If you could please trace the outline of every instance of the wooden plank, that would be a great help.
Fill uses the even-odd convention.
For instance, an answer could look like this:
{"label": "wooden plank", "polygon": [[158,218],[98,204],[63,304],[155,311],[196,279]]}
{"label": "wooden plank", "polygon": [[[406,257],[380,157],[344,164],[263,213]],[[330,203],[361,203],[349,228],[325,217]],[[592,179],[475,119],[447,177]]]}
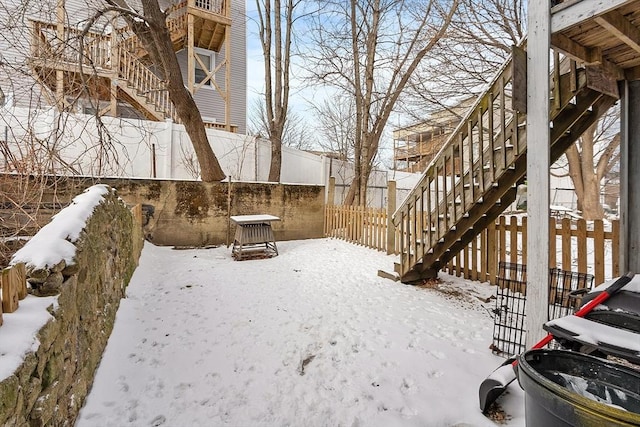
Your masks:
{"label": "wooden plank", "polygon": [[501,86],[500,87],[500,124],[501,146],[501,171],[505,171],[508,167],[507,158],[507,147],[506,124],[506,109],[505,86],[505,81],[504,77],[500,79]]}
{"label": "wooden plank", "polygon": [[568,218],[563,218],[561,221],[562,250],[562,269],[568,271],[572,271],[571,240],[571,220]]}
{"label": "wooden plank", "polygon": [[12,313],[16,311],[19,305],[18,288],[18,281],[19,279],[15,269],[9,267],[2,270],[0,282],[2,286],[2,309],[3,313]]}
{"label": "wooden plank", "polygon": [[513,110],[521,112],[526,114],[527,110],[527,67],[526,50],[514,45],[512,48],[512,83],[513,87],[512,106]]}
{"label": "wooden plank", "polygon": [[482,234],[478,236],[471,241],[471,274],[470,279],[475,281],[479,281],[478,262],[478,239],[481,239]]}
{"label": "wooden plank", "polygon": [[523,217],[522,219],[521,232],[521,237],[522,235],[521,241],[522,253],[521,257],[523,265],[524,264],[526,264],[527,256],[527,217]]}
{"label": "wooden plank", "polygon": [[602,67],[589,66],[586,67],[587,87],[617,99],[620,97],[616,77],[605,71]]}
{"label": "wooden plank", "polygon": [[14,271],[15,269],[16,278],[18,293],[18,300],[22,300],[26,297],[28,293],[26,275],[26,267],[24,263],[18,263],[13,266]]}
{"label": "wooden plank", "polygon": [[509,224],[510,244],[510,263],[518,263],[518,220],[516,216],[511,216]]}
{"label": "wooden plank", "polygon": [[600,25],[607,30],[617,38],[637,52],[640,53],[640,30],[635,26],[621,14],[618,11],[615,10],[593,19]]}
{"label": "wooden plank", "polygon": [[389,255],[395,252],[395,227],[393,223],[393,215],[396,210],[396,181],[388,181],[387,188],[388,192],[387,197],[387,219],[386,242],[386,253]]}
{"label": "wooden plank", "polygon": [[487,229],[486,250],[487,248],[487,271],[489,278],[490,284],[495,285],[496,283],[497,268],[498,264],[497,259],[497,253],[498,248],[496,246],[496,228],[495,221],[491,221]]}
{"label": "wooden plank", "polygon": [[551,35],[551,43],[554,49],[568,57],[586,65],[592,65],[603,64],[605,60],[603,58],[601,49],[595,48],[588,48],[576,42],[561,33]]}
{"label": "wooden plank", "polygon": [[553,63],[553,80],[554,82],[552,90],[553,90],[553,98],[552,109],[554,114],[562,108],[560,74],[560,53],[554,50],[553,55],[554,60]]}
{"label": "wooden plank", "polygon": [[578,273],[587,273],[587,230],[586,221],[582,219],[577,220],[576,238],[577,242],[578,264]]}
{"label": "wooden plank", "polygon": [[488,268],[487,270],[488,265],[489,251],[487,247],[487,241],[488,229],[485,228],[480,234],[480,261],[479,259],[480,267],[480,275],[479,280],[482,282],[487,281],[488,275]]}
{"label": "wooden plank", "polygon": [[594,272],[595,280],[594,285],[597,285],[603,283],[605,279],[604,270],[604,229],[602,220],[594,221]]}
{"label": "wooden plank", "polygon": [[463,277],[466,279],[470,279],[471,275],[470,273],[469,262],[469,255],[470,247],[468,244],[462,251],[464,265],[463,272]]}
{"label": "wooden plank", "polygon": [[549,221],[549,268],[557,268],[557,236],[556,219],[550,216]]}
{"label": "wooden plank", "polygon": [[620,221],[618,220],[611,221],[612,235],[611,241],[612,259],[612,277],[619,277],[620,275]]}
{"label": "wooden plank", "polygon": [[498,232],[499,250],[499,256],[498,260],[503,262],[507,261],[506,258],[506,218],[503,216],[499,216],[499,224],[497,228]]}
{"label": "wooden plank", "polygon": [[[603,14],[631,3],[636,0],[599,0],[597,1],[583,1],[573,2],[568,6],[560,5],[553,9],[553,13],[550,20],[550,33],[556,33],[585,21],[595,16]],[[536,7],[548,9],[548,4],[540,1],[540,5],[534,5]],[[531,5],[529,5],[530,13],[531,16]],[[531,39],[528,44],[531,45]],[[532,28],[530,23],[529,28]]]}

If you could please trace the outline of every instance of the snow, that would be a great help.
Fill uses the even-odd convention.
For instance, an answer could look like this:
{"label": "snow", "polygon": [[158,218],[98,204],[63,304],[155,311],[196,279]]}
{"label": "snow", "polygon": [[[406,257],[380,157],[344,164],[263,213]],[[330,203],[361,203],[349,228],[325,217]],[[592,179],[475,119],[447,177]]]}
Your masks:
{"label": "snow", "polygon": [[0,382],[12,375],[24,360],[24,356],[29,352],[35,352],[40,344],[35,333],[42,328],[52,317],[46,309],[51,305],[57,303],[57,297],[36,297],[29,295],[20,302],[18,311],[3,316],[3,324],[0,328]]}
{"label": "snow", "polygon": [[597,322],[588,320],[582,317],[571,315],[550,321],[546,324],[550,327],[558,327],[567,331],[571,331],[576,340],[589,344],[596,345],[603,343],[623,349],[627,349],[631,352],[635,352],[637,356],[640,356],[640,339],[638,339],[638,334],[625,329],[613,327]]}
{"label": "snow", "polygon": [[[634,275],[634,276],[630,282],[625,285],[622,289],[632,292],[640,293],[640,271]],[[591,292],[595,292],[602,291],[607,288],[617,280],[613,279],[605,282],[594,288]]]}
{"label": "snow", "polygon": [[[81,232],[96,206],[103,200],[103,196],[109,191],[109,187],[104,185],[95,185],[86,190],[83,194],[76,196],[71,204],[55,215],[50,223],[45,226],[26,243],[24,247],[15,253],[11,261],[11,265],[22,262],[36,268],[42,268],[54,266],[64,259],[67,264],[72,264],[76,249],[73,244],[79,237]],[[39,342],[35,334],[52,318],[47,309],[50,305],[57,306],[57,297],[36,297],[28,295],[24,300],[20,301],[18,310],[12,313],[3,315],[3,324],[0,328],[0,382],[13,374],[22,362],[26,353],[38,350]]]}
{"label": "snow", "polygon": [[[293,425],[400,426],[495,426],[478,408],[478,385],[504,360],[489,351],[493,326],[489,311],[493,303],[484,304],[467,293],[457,294],[400,284],[377,276],[377,269],[389,268],[395,257],[337,240],[321,239],[278,242],[280,255],[272,259],[232,261],[230,248],[173,251],[146,243],[140,262],[118,311],[115,325],[91,391],[76,426],[196,426],[200,425],[269,426]],[[499,401],[507,414],[506,426],[524,426],[523,392],[514,382]],[[450,289],[486,287],[441,273]]]}
{"label": "snow", "polygon": [[76,249],[73,244],[79,237],[95,207],[103,201],[103,196],[109,192],[109,186],[99,184],[89,188],[74,198],[71,204],[52,217],[51,221],[46,225],[19,250],[15,253],[11,261],[12,265],[22,262],[35,268],[46,268],[54,266],[64,259],[68,266],[73,264]]}

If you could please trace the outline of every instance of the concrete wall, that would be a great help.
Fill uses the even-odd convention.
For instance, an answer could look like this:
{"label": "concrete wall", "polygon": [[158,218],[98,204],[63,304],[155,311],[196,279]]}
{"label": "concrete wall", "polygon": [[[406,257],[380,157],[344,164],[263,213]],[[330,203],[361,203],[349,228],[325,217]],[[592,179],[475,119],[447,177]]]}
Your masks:
{"label": "concrete wall", "polygon": [[[14,188],[22,193],[39,194],[39,216],[34,211],[38,206],[31,206],[27,216],[4,216],[2,227],[15,230],[23,227],[7,223],[14,220],[29,221],[33,218],[49,217],[57,211],[49,207],[63,207],[76,195],[95,183],[104,183],[116,188],[120,197],[129,205],[143,204],[147,215],[144,229],[147,239],[158,245],[201,245],[226,244],[234,235],[236,226],[227,219],[232,215],[257,214],[270,214],[280,217],[281,221],[272,223],[276,240],[293,240],[323,237],[323,216],[325,191],[323,186],[264,183],[232,183],[229,197],[229,183],[205,183],[194,181],[175,181],[131,179],[50,178],[48,183],[32,180],[33,190],[26,189],[24,185],[11,185],[8,180],[26,180],[12,175],[1,175],[0,180],[7,192]],[[4,196],[11,196],[0,191],[0,205],[5,203]],[[17,194],[13,200],[22,200]]]}
{"label": "concrete wall", "polygon": [[137,263],[141,247],[142,235],[128,208],[112,193],[95,209],[76,245],[75,269],[68,268],[60,274],[52,269],[51,274],[64,275],[57,302],[48,309],[53,317],[37,334],[39,345],[36,350],[27,353],[23,362],[15,372],[0,382],[0,426],[72,426],[93,382],[94,375],[112,329],[117,309]]}

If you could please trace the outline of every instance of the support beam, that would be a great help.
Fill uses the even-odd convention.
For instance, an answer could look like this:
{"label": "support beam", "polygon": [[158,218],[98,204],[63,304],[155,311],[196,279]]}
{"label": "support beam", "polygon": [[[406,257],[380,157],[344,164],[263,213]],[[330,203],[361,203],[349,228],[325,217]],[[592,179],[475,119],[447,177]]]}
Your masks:
{"label": "support beam", "polygon": [[194,94],[195,76],[195,63],[194,36],[194,16],[191,14],[187,14],[187,71],[188,69],[187,87],[189,91],[192,95]]}
{"label": "support beam", "polygon": [[225,130],[230,133],[231,130],[231,61],[231,26],[225,26],[225,89],[223,98],[225,103]]}
{"label": "support beam", "polygon": [[[636,0],[591,0],[585,1],[566,2],[568,6],[563,3],[553,8],[551,19],[551,33],[559,32],[583,21],[609,12],[630,3]],[[548,2],[540,2],[540,7],[544,7],[548,9]]]}
{"label": "support beam", "polygon": [[531,346],[545,335],[542,326],[547,319],[549,268],[548,252],[549,248],[549,189],[550,143],[549,121],[550,89],[549,75],[550,33],[551,21],[550,10],[547,2],[528,2],[528,26],[529,30],[527,54],[527,88],[536,88],[527,92],[527,180],[535,185],[528,185],[527,198],[528,221],[527,260],[527,303],[526,307],[527,325],[527,348]]}
{"label": "support beam", "polygon": [[[62,46],[65,41],[65,0],[58,0],[56,6],[56,11],[57,23],[56,30],[59,46]],[[64,72],[60,69],[56,69],[56,85],[55,98],[58,111],[62,111],[65,109],[64,90]]]}
{"label": "support beam", "polygon": [[621,182],[620,195],[620,272],[631,270],[640,273],[640,193],[636,187],[640,184],[640,168],[636,167],[640,162],[640,81],[621,82],[621,137],[620,148],[621,152],[620,177]]}
{"label": "support beam", "polygon": [[634,26],[622,15],[617,11],[612,11],[602,16],[596,17],[595,21],[600,25],[637,52],[640,53],[640,30]]}
{"label": "support beam", "polygon": [[586,65],[601,65],[604,70],[619,80],[624,79],[624,73],[622,69],[613,63],[603,58],[602,51],[600,48],[588,48],[574,41],[562,34],[553,34],[551,37],[551,42],[553,47],[568,57]]}
{"label": "support beam", "polygon": [[598,65],[603,63],[602,49],[588,48],[583,46],[561,33],[551,35],[551,42],[553,47],[557,50],[569,57],[585,64],[586,65]]}

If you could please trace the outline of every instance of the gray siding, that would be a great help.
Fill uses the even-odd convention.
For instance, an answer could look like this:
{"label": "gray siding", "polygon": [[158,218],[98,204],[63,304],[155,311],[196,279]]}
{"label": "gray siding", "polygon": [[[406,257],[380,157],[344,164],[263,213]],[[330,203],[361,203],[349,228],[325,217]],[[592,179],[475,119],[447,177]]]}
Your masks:
{"label": "gray siding", "polygon": [[[40,86],[31,76],[27,62],[30,52],[31,35],[29,29],[29,18],[52,23],[56,21],[56,0],[31,1],[17,0],[7,0],[0,8],[0,53],[2,62],[9,65],[0,65],[0,86],[5,94],[12,97],[16,105],[35,108],[43,107],[48,104],[47,99],[42,95]],[[246,37],[245,8],[244,0],[231,0],[232,7],[231,56],[231,124],[237,125],[239,133],[246,133]],[[196,102],[204,118],[214,118],[219,122],[224,122],[224,103],[214,88],[202,88],[195,96]],[[66,0],[66,23],[76,25],[94,14],[104,4],[99,0]],[[186,83],[186,52],[179,52],[178,56]],[[224,72],[220,72],[217,77],[217,81],[224,89]],[[216,55],[216,63],[224,59],[224,50]],[[163,0],[161,4],[173,3],[178,0]]]}
{"label": "gray siding", "polygon": [[[238,133],[246,133],[246,23],[245,4],[243,0],[231,0],[232,10],[231,45],[231,114],[230,123],[238,126]],[[204,118],[215,118],[217,122],[223,123],[225,118],[224,113],[224,102],[216,90],[212,87],[203,87],[196,92],[194,98]],[[187,58],[186,49],[177,53],[184,81],[187,85],[188,74],[187,69]],[[216,76],[216,83],[225,91],[225,74],[222,69]],[[225,48],[215,55],[216,65],[225,59]]]}

